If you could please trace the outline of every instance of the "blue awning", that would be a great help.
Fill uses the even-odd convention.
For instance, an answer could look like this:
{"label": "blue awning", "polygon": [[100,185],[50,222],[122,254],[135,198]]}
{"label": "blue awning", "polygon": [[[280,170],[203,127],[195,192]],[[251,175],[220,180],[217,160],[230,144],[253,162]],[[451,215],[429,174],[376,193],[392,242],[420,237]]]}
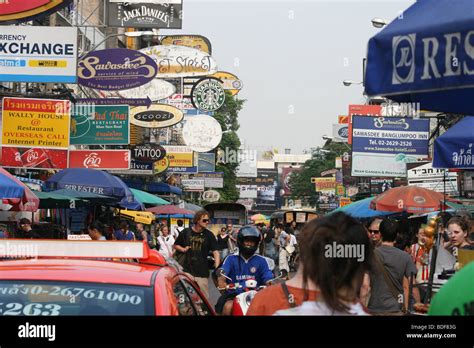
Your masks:
{"label": "blue awning", "polygon": [[123,180],[128,186],[128,187],[140,190],[151,193],[166,194],[171,194],[182,195],[182,190],[178,187],[170,185],[166,183],[156,183],[158,182],[150,183],[146,183],[127,180]]}
{"label": "blue awning", "polygon": [[435,140],[433,166],[435,168],[446,168],[469,169],[474,168],[474,116],[466,116],[456,124]]}

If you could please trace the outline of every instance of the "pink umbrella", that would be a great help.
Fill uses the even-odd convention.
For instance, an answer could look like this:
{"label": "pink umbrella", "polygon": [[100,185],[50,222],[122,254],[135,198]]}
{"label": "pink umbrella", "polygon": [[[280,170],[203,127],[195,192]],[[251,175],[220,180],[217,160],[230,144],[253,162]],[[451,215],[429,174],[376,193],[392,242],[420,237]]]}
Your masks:
{"label": "pink umbrella", "polygon": [[27,186],[15,177],[8,172],[2,168],[0,168],[0,175],[4,175],[14,181],[21,186],[24,187],[24,192],[23,197],[19,198],[9,198],[3,199],[3,203],[8,204],[13,206],[9,209],[9,211],[25,211],[34,212],[38,210],[40,200]]}
{"label": "pink umbrella", "polygon": [[146,211],[151,212],[157,215],[168,215],[181,214],[194,215],[195,213],[196,212],[190,210],[184,209],[174,205],[162,205],[164,206],[159,206],[147,209]]}

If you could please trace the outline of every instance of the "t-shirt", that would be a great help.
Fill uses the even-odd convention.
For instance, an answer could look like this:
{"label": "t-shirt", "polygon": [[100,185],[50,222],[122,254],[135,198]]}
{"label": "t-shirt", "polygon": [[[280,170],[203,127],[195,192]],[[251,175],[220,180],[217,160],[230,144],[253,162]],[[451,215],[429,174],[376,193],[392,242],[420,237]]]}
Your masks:
{"label": "t-shirt", "polygon": [[269,229],[265,232],[264,237],[264,242],[268,244],[273,242],[273,238],[275,238],[275,231],[273,229]]}
{"label": "t-shirt", "polygon": [[119,240],[135,240],[135,236],[132,231],[128,231],[124,234],[121,230],[116,230],[114,234],[116,239]]}
{"label": "t-shirt", "polygon": [[157,239],[159,243],[160,247],[158,251],[161,254],[166,258],[167,258],[171,257],[175,240],[172,235],[169,235],[165,237],[160,235]]}
{"label": "t-shirt", "polygon": [[220,234],[217,236],[218,250],[221,250],[228,249],[228,244],[229,236],[227,233],[223,239]]}
{"label": "t-shirt", "polygon": [[280,242],[280,246],[283,247],[285,247],[287,245],[286,238],[287,238],[289,234],[285,231],[282,231],[279,238]]}
{"label": "t-shirt", "polygon": [[[403,278],[417,273],[416,267],[409,254],[397,248],[390,246],[382,245],[374,250],[378,254],[381,261],[395,285],[398,294],[404,295],[403,286]],[[377,265],[374,259],[372,266],[372,270],[370,273],[370,280],[371,294],[368,306],[368,309],[373,312],[396,312],[401,310],[401,305],[391,292],[390,288],[385,279],[384,274]],[[402,296],[400,299],[403,300]]]}
{"label": "t-shirt", "polygon": [[[280,283],[266,288],[258,292],[253,299],[248,310],[247,315],[260,316],[258,315],[266,316],[273,315],[276,311],[290,308],[287,298]],[[291,286],[287,286],[290,294],[294,296],[295,305],[301,305],[305,299],[305,291],[301,288],[296,288]],[[307,290],[307,301],[315,301],[318,296],[318,291],[311,291]]]}
{"label": "t-shirt", "polygon": [[474,316],[474,261],[465,266],[459,271],[454,274],[439,290],[437,294],[433,298],[427,315],[457,315]]}
{"label": "t-shirt", "polygon": [[173,230],[171,234],[176,240],[177,238],[185,228],[181,226],[182,227],[176,226]]}
{"label": "t-shirt", "polygon": [[297,307],[284,310],[280,310],[275,313],[275,315],[319,315],[323,316],[328,315],[365,315],[363,316],[370,315],[364,309],[360,303],[355,303],[350,305],[348,312],[343,312],[335,311],[331,309],[323,302],[309,301],[305,301],[302,305]]}
{"label": "t-shirt", "polygon": [[186,228],[178,237],[174,244],[183,247],[191,246],[191,248],[188,252],[187,259],[183,268],[185,272],[187,272],[196,277],[209,277],[209,268],[207,258],[210,252],[218,250],[217,240],[212,232],[206,229],[198,233],[193,231],[191,228]]}

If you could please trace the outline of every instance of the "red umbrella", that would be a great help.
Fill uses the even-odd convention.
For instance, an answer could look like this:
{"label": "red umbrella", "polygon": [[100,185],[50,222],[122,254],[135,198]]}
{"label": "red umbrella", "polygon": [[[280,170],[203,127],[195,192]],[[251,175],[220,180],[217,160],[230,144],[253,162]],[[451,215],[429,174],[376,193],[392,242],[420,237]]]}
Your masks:
{"label": "red umbrella", "polygon": [[370,208],[381,211],[396,212],[401,212],[405,211],[409,213],[427,213],[437,211],[441,208],[440,204],[444,199],[443,194],[431,190],[413,186],[402,186],[400,187],[393,188],[386,191],[376,197],[371,201]]}
{"label": "red umbrella", "polygon": [[40,200],[26,185],[8,172],[2,168],[0,168],[0,174],[10,178],[10,179],[14,181],[18,184],[24,187],[24,195],[20,198],[11,198],[3,199],[3,203],[6,204],[12,205],[12,208],[9,209],[9,211],[27,211],[34,212],[38,210]]}
{"label": "red umbrella", "polygon": [[190,210],[184,209],[174,205],[165,205],[161,206],[158,206],[147,209],[146,211],[151,212],[157,215],[170,215],[179,214],[194,215],[195,213],[196,212]]}

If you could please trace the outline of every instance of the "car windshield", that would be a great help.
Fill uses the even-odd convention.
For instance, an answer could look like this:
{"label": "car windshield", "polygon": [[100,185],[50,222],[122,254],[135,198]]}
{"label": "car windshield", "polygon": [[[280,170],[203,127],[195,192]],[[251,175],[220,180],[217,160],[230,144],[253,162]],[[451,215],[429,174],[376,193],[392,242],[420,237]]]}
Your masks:
{"label": "car windshield", "polygon": [[114,284],[106,284],[71,282],[41,281],[0,281],[0,315],[50,316],[65,315],[79,316],[86,315],[153,315],[154,304],[153,299],[153,289],[149,287]]}

